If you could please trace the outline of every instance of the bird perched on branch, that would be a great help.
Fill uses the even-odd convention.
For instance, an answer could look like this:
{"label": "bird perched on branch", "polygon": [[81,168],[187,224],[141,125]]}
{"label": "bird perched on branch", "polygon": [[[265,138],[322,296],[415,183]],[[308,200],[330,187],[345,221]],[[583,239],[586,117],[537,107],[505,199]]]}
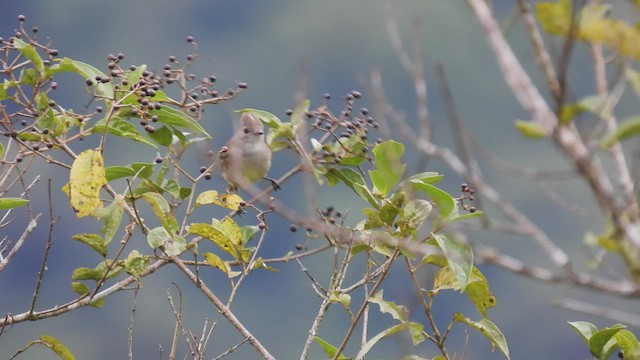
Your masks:
{"label": "bird perched on branch", "polygon": [[271,162],[272,152],[265,139],[264,125],[260,119],[253,114],[245,112],[241,116],[242,125],[224,147],[219,151],[218,156],[223,176],[229,185],[229,192],[236,192],[238,188],[247,187],[263,178],[271,182],[274,190],[278,190],[280,187],[277,181],[266,176],[271,166]]}

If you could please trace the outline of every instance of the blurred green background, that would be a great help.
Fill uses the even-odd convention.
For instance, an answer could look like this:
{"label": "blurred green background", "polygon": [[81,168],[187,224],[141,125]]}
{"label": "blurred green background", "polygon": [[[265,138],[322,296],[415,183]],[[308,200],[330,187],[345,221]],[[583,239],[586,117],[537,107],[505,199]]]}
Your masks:
{"label": "blurred green background", "polygon": [[[323,103],[322,94],[331,92],[330,108],[340,111],[345,93],[356,89],[365,95],[358,106],[371,107],[367,86],[370,69],[377,68],[382,72],[389,100],[414,124],[416,116],[412,82],[400,64],[386,34],[384,2],[376,0],[274,1],[139,1],[26,0],[0,2],[0,37],[9,38],[16,31],[18,13],[27,16],[27,28],[38,25],[40,40],[48,36],[60,54],[105,69],[107,53],[125,53],[125,64],[148,64],[151,69],[160,70],[170,54],[182,59],[192,50],[184,37],[193,35],[199,45],[199,56],[191,71],[200,77],[215,73],[220,91],[246,81],[250,86],[236,100],[207,109],[204,124],[214,139],[189,160],[192,172],[207,161],[204,152],[219,148],[232,135],[233,110],[246,107],[263,109],[284,117],[285,109],[295,107],[294,96],[302,63],[308,67],[307,95],[313,107]],[[526,117],[507,88],[476,20],[464,1],[407,1],[395,1],[393,5],[402,38],[409,46],[412,20],[419,18],[422,23],[421,37],[429,88],[430,109],[437,144],[453,147],[450,129],[434,77],[435,63],[443,63],[461,116],[477,143],[511,164],[528,168],[563,170],[571,168],[547,140],[524,140],[513,127],[513,120]],[[491,267],[481,266],[499,302],[488,315],[505,332],[513,359],[580,359],[590,357],[584,344],[565,322],[582,319],[605,327],[613,322],[564,310],[552,304],[557,299],[573,298],[630,311],[637,308],[638,303],[590,291],[540,283]],[[296,263],[278,264],[279,273],[256,271],[243,286],[233,308],[235,313],[278,359],[297,359],[320,301]],[[0,358],[6,358],[29,341],[47,332],[67,345],[79,359],[126,359],[128,328],[134,293],[124,291],[108,299],[103,309],[85,308],[53,319],[16,325],[0,336]],[[133,348],[136,359],[167,358],[175,322],[166,298],[167,290],[177,294],[171,282],[177,282],[184,294],[185,324],[197,334],[207,317],[218,321],[208,353],[211,358],[242,339],[180,273],[164,268],[144,281],[138,296]],[[582,240],[586,231],[601,231],[603,224],[568,212],[544,197],[539,184],[485,166],[485,177],[498,191],[537,223],[570,254],[576,256],[578,270],[588,269]],[[56,210],[60,218],[38,309],[43,309],[71,300],[69,285],[71,271],[78,266],[93,266],[90,250],[68,237],[98,224],[79,225],[71,211],[65,208]],[[0,314],[27,311],[44,247],[47,226],[41,226],[20,254],[0,276]],[[496,247],[535,265],[552,266],[544,253],[528,240],[514,235],[478,231],[468,233],[470,240]],[[304,240],[302,233],[290,234],[286,221],[273,221],[264,257],[282,255]],[[369,359],[396,359],[410,351],[426,358],[437,355],[435,349],[422,346],[412,351],[407,338],[398,337],[380,342]],[[575,99],[595,92],[585,49],[577,48],[570,78]],[[594,215],[599,215],[593,199],[580,180],[548,183],[551,188]],[[327,189],[325,185],[317,204],[352,211],[348,221],[359,222],[358,200],[345,188]],[[440,324],[446,324],[454,310],[479,317],[465,295],[445,293],[435,301]],[[507,37],[538,84],[543,85],[521,23],[514,25]],[[90,100],[81,88],[82,79],[71,77],[62,80],[57,100],[65,107],[83,108]],[[398,268],[385,288],[385,297],[414,307],[412,289]],[[318,335],[333,343],[342,338],[347,325],[345,312],[334,307]],[[120,163],[154,160],[156,152],[147,148],[113,147],[106,155],[108,166],[110,155]],[[480,334],[470,331],[466,360],[502,358]],[[446,174],[441,187],[455,195],[464,180],[455,175],[442,162],[433,159],[427,169]],[[308,211],[296,179],[278,194],[292,207]],[[332,254],[304,261],[318,280],[328,278]],[[296,158],[283,152],[275,154],[272,176],[279,176],[294,164]],[[213,271],[203,273],[223,299],[230,289],[224,277]],[[498,17],[504,22],[512,15],[516,2],[502,0],[492,2]],[[462,353],[465,336],[462,325],[452,335],[449,352]],[[378,315],[376,306],[371,313],[381,320],[371,323],[371,336],[392,323],[388,315]],[[252,359],[258,356],[245,344],[229,359]],[[51,359],[54,355],[32,348],[22,359]],[[416,172],[417,152],[409,146],[406,154],[409,171]],[[310,359],[327,358],[316,345]],[[211,187],[225,188],[221,178],[212,180]],[[620,14],[631,10],[622,2],[616,2]],[[611,258],[610,269],[620,270],[620,263]],[[637,102],[633,102],[620,112],[633,112]],[[423,321],[418,308],[412,313],[418,321]],[[36,191],[46,195],[44,181]],[[59,179],[52,188],[59,189],[65,182]],[[200,214],[204,220],[213,214]]]}

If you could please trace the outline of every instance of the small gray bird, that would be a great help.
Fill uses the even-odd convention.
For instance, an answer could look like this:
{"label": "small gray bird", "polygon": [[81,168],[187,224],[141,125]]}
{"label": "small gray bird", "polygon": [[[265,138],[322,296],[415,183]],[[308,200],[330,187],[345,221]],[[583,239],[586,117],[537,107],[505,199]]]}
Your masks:
{"label": "small gray bird", "polygon": [[275,190],[280,188],[277,182],[273,179],[266,177],[271,165],[272,152],[265,140],[264,125],[257,117],[249,113],[243,113],[241,116],[242,126],[219,152],[218,156],[223,176],[228,183],[230,192],[236,192],[238,188],[247,187],[263,178],[269,180]]}

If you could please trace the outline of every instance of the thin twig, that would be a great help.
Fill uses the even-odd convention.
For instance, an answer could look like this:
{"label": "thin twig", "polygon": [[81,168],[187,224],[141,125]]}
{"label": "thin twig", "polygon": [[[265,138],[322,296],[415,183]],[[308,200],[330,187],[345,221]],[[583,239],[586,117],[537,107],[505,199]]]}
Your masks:
{"label": "thin twig", "polygon": [[563,299],[556,302],[557,305],[563,308],[586,314],[602,317],[631,326],[640,327],[640,316],[633,313],[625,312],[616,309],[604,307],[577,300],[567,299]]}

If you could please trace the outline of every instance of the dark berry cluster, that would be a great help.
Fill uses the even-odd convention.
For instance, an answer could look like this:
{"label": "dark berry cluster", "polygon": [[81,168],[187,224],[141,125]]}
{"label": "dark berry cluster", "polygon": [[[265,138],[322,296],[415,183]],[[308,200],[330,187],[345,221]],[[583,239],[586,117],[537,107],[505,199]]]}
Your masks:
{"label": "dark berry cluster", "polygon": [[[369,152],[370,148],[376,144],[369,144],[369,129],[377,129],[380,125],[370,116],[368,108],[363,107],[356,111],[355,104],[363,97],[360,92],[353,90],[344,96],[345,104],[339,115],[334,115],[325,104],[315,110],[307,112],[304,117],[311,125],[313,129],[325,133],[321,138],[325,140],[321,149],[314,149],[313,157],[315,161],[322,163],[353,165],[358,163],[358,159],[373,161]],[[332,96],[328,93],[324,95],[324,100],[329,100]],[[290,116],[294,112],[287,109],[286,114]]]}
{"label": "dark berry cluster", "polygon": [[462,205],[463,209],[470,212],[470,213],[474,213],[477,211],[476,207],[472,206],[469,205],[464,202],[466,200],[470,201],[474,201],[475,199],[475,189],[472,188],[467,185],[469,184],[463,183],[461,186],[462,195],[459,199],[459,200]]}

